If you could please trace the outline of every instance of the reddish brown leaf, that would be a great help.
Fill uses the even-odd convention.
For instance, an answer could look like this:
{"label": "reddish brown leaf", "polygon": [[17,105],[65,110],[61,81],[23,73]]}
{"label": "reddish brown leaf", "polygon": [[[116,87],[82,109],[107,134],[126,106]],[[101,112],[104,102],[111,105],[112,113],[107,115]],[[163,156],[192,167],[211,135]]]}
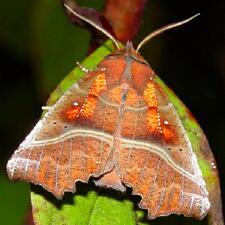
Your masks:
{"label": "reddish brown leaf", "polygon": [[23,225],[35,225],[33,219],[32,209],[30,209],[27,214],[26,217],[25,224]]}
{"label": "reddish brown leaf", "polygon": [[120,0],[107,0],[105,4],[104,14],[112,26],[113,30],[116,35],[117,40],[122,41],[120,42],[125,43],[129,40],[133,40],[139,29],[143,12],[147,3],[147,0],[126,0],[128,1]]}

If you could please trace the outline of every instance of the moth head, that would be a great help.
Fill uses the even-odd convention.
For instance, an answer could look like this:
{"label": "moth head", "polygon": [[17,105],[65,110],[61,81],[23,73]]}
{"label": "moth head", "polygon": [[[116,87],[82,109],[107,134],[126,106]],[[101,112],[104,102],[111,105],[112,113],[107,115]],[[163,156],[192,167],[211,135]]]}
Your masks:
{"label": "moth head", "polygon": [[[160,34],[161,34],[166,31],[174,28],[180,26],[189,22],[201,14],[199,13],[197,14],[184,20],[167,25],[156,30],[147,35],[138,45],[136,49],[134,49],[132,43],[128,41],[125,47],[125,51],[133,51],[137,52],[148,42],[152,39]],[[120,50],[121,48],[119,43],[108,31],[101,27],[91,20],[81,15],[72,9],[69,5],[65,4],[64,5],[71,13],[89,24],[94,27],[105,35],[110,39],[112,40],[119,52],[121,52]],[[138,54],[135,55],[138,57]]]}
{"label": "moth head", "polygon": [[118,49],[114,51],[107,56],[106,55],[106,59],[119,59],[120,57],[124,59],[126,58],[130,58],[135,61],[140,63],[143,64],[149,65],[147,61],[134,49],[132,42],[128,41],[127,42],[124,48],[122,49]]}

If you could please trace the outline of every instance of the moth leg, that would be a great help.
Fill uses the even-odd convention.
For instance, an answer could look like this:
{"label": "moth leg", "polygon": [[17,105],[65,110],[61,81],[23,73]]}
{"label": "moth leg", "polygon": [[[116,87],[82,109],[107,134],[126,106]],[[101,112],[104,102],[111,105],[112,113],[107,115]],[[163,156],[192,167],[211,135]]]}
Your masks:
{"label": "moth leg", "polygon": [[81,63],[77,61],[76,64],[83,72],[88,73],[93,71],[93,70],[85,67],[81,64],[79,64]]}
{"label": "moth leg", "polygon": [[40,108],[44,111],[47,111],[51,109],[53,107],[49,106],[43,106]]}

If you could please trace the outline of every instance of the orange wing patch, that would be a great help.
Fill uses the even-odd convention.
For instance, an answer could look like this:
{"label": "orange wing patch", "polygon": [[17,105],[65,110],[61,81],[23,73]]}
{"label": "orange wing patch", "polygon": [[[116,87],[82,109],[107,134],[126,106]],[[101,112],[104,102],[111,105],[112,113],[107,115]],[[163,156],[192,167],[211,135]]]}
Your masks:
{"label": "orange wing patch", "polygon": [[147,119],[146,117],[147,122],[147,126],[150,133],[150,134],[156,136],[154,135],[160,134],[157,131],[157,130],[159,126],[159,118],[157,108],[153,107],[155,108],[149,108],[147,112]]}
{"label": "orange wing patch", "polygon": [[88,118],[92,116],[93,115],[97,104],[98,98],[97,98],[100,94],[102,91],[106,90],[106,82],[105,75],[106,74],[102,73],[97,76],[92,85],[88,94],[80,111],[80,116]]}
{"label": "orange wing patch", "polygon": [[158,111],[158,104],[155,87],[153,82],[151,80],[147,85],[147,87],[144,92],[143,96],[148,106],[147,116],[146,121],[147,119],[147,126],[149,131],[151,135],[157,137],[161,136],[162,130],[161,126],[160,117]]}
{"label": "orange wing patch", "polygon": [[156,94],[155,87],[153,83],[154,82],[149,81],[151,82],[148,83],[143,95],[144,99],[149,107],[156,107],[157,109],[158,105]]}
{"label": "orange wing patch", "polygon": [[74,103],[76,104],[72,104],[74,105],[68,107],[67,109],[62,112],[62,115],[63,119],[69,122],[70,122],[74,121],[77,117],[79,113],[81,107],[79,106],[77,102]]}
{"label": "orange wing patch", "polygon": [[148,82],[148,83],[143,95],[144,99],[149,107],[147,113],[147,119],[146,117],[147,122],[147,126],[149,131],[152,136],[157,137],[163,137],[163,139],[167,142],[169,142],[173,140],[174,136],[174,132],[171,128],[167,120],[163,121],[163,124],[158,109],[158,101],[156,91],[155,83],[152,81]]}

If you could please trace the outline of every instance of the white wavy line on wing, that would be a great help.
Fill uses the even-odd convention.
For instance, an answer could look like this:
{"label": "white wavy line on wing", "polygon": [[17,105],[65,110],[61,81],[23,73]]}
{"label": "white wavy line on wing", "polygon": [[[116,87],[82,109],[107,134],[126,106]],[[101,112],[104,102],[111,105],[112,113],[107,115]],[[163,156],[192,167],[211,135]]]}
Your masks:
{"label": "white wavy line on wing", "polygon": [[[198,177],[191,174],[187,171],[185,170],[175,163],[173,159],[167,154],[166,149],[161,148],[155,144],[140,141],[136,140],[132,141],[126,138],[121,138],[121,147],[128,148],[132,146],[134,150],[137,149],[144,149],[158,155],[168,162],[174,169],[180,173],[182,173],[187,177],[202,186],[203,185],[205,186],[204,182],[202,179],[202,177]],[[105,142],[110,143],[108,144],[112,145],[113,136],[99,131],[88,129],[81,129],[77,128],[67,132],[63,134],[58,137],[53,138],[44,140],[37,140],[39,141],[34,140],[30,142],[30,146],[38,146],[54,144],[64,141],[72,137],[80,136],[85,137],[92,137],[98,139],[103,138]]]}

